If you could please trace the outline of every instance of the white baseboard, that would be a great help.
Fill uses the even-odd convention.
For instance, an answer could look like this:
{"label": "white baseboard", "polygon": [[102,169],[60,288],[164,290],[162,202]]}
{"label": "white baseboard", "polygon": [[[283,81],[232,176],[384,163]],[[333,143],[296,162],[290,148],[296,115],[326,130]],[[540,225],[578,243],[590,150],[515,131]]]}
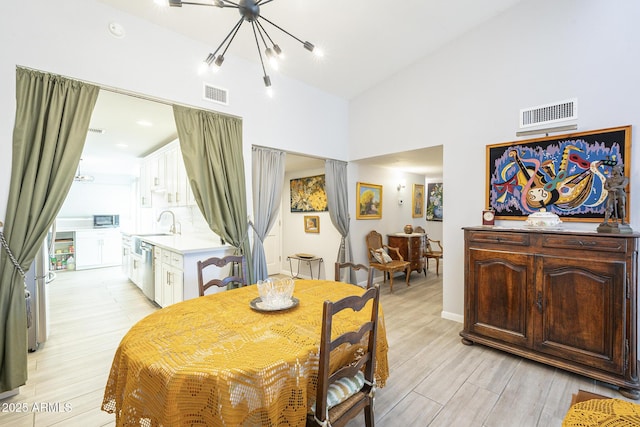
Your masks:
{"label": "white baseboard", "polygon": [[459,323],[464,323],[464,317],[461,315],[444,311],[441,312],[441,317],[445,319],[455,321]]}

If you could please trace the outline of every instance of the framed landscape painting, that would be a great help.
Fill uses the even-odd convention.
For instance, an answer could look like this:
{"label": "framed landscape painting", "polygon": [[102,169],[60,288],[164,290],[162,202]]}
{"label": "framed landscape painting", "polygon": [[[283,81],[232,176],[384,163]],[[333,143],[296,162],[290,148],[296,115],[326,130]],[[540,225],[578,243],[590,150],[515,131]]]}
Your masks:
{"label": "framed landscape painting", "polygon": [[358,182],[356,192],[357,203],[356,210],[356,219],[378,219],[382,218],[382,185],[363,183]]}
{"label": "framed landscape painting", "polygon": [[[508,220],[525,219],[529,215],[542,209],[556,214],[566,221],[601,222],[604,217],[608,192],[604,186],[615,165],[623,165],[624,175],[629,177],[631,166],[631,126],[619,127],[487,146],[487,179],[486,188],[487,206],[495,211],[496,219]],[[626,217],[629,218],[629,200],[626,204]],[[625,191],[630,194],[628,187]]]}

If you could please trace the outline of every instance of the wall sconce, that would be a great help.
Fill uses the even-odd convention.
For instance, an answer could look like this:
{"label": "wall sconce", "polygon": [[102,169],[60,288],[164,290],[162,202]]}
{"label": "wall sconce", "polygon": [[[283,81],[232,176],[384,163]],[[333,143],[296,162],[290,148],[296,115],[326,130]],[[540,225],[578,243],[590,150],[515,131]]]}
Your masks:
{"label": "wall sconce", "polygon": [[401,180],[398,185],[397,188],[398,192],[402,191],[406,186],[406,182],[405,180]]}

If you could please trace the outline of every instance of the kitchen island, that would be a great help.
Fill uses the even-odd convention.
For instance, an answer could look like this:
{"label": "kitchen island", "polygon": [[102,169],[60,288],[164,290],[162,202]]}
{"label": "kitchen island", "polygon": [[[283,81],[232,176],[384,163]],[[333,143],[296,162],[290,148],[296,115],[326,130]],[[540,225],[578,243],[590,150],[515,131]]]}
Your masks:
{"label": "kitchen island", "polygon": [[186,235],[174,234],[164,235],[138,235],[142,243],[153,252],[148,257],[141,260],[147,273],[143,273],[147,280],[153,280],[153,294],[145,293],[158,304],[163,307],[185,300],[198,297],[198,279],[197,262],[212,257],[222,257],[232,254],[234,250],[232,246],[221,243],[220,239],[217,235],[205,236],[192,234]]}

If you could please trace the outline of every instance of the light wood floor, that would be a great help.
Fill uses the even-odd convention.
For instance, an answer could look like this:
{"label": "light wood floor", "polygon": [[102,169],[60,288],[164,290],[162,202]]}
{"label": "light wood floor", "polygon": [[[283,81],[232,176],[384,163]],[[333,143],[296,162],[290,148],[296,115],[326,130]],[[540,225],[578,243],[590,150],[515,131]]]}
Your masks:
{"label": "light wood floor", "polygon": [[[623,399],[615,390],[595,381],[477,345],[469,347],[460,343],[461,324],[441,318],[442,282],[431,269],[427,278],[414,272],[411,278],[411,286],[407,288],[401,275],[396,277],[393,294],[384,285],[382,299],[389,344],[390,376],[385,387],[378,390],[376,397],[376,426],[381,427],[426,426],[485,426],[490,427],[559,426],[570,404],[571,394],[581,389]],[[114,352],[121,338],[135,322],[157,309],[116,267],[62,274],[49,286],[51,330],[49,340],[37,352],[29,354],[29,379],[18,395],[0,402],[0,408],[11,412],[0,412],[0,426],[90,426],[114,426],[114,416],[100,411],[104,388]],[[61,410],[57,412],[38,412],[33,409],[43,403],[52,408],[59,402]],[[349,422],[348,427],[364,425],[363,416]],[[27,413],[16,412],[16,404],[27,407]],[[62,412],[65,404],[69,405],[70,411]]]}

